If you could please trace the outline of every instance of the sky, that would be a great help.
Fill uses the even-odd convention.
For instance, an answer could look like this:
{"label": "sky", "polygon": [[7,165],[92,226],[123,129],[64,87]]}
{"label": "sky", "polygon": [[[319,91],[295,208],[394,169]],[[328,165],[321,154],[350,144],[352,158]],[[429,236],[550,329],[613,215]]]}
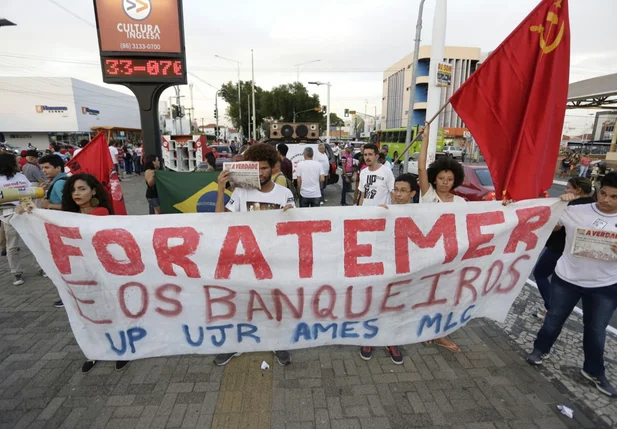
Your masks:
{"label": "sky", "polygon": [[[383,71],[413,50],[415,27],[420,0],[323,0],[301,1],[277,0],[228,0],[224,1],[184,0],[185,39],[190,83],[194,84],[195,117],[209,123],[214,121],[214,89],[205,82],[217,88],[224,82],[237,80],[237,65],[214,57],[218,55],[240,61],[240,79],[251,80],[251,49],[254,49],[255,83],[266,89],[295,81],[297,77],[297,64],[320,59],[301,68],[299,81],[331,81],[331,110],[342,117],[345,108],[373,113],[375,106],[380,114]],[[77,78],[125,92],[129,90],[117,85],[106,85],[102,81],[92,0],[30,0],[27,4],[22,0],[1,0],[0,16],[15,22],[17,26],[0,28],[0,76],[60,76]],[[617,72],[617,47],[614,43],[614,21],[617,16],[617,0],[570,0],[571,42],[571,82]],[[537,4],[539,0],[449,0],[446,45],[478,47],[487,52],[494,50]],[[589,130],[592,122],[588,111],[568,110],[564,132],[573,135]],[[430,45],[435,0],[426,0],[423,17],[422,44]],[[310,91],[319,94],[322,104],[326,104],[326,87],[311,87]],[[187,105],[190,99],[188,85],[181,90]],[[161,98],[165,101],[173,90],[167,90]],[[224,104],[219,103],[219,111],[224,112]]]}

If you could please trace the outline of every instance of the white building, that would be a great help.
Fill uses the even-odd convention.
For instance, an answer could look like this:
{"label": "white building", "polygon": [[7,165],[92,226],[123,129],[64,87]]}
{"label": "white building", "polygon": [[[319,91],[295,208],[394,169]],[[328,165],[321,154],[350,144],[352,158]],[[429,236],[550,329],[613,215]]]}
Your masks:
{"label": "white building", "polygon": [[47,149],[50,141],[56,141],[60,143],[77,143],[80,139],[93,137],[92,127],[110,127],[136,129],[141,129],[138,104],[134,96],[72,78],[38,77],[0,77],[0,130],[6,142],[16,147],[27,147],[29,142],[39,149]]}

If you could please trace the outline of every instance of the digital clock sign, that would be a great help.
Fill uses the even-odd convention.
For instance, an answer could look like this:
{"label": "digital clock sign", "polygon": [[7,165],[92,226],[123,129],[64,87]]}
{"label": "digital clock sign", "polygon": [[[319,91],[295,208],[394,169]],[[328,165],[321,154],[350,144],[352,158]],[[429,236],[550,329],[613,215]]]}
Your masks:
{"label": "digital clock sign", "polygon": [[103,59],[103,77],[105,81],[112,82],[115,80],[126,82],[184,82],[186,74],[183,60],[175,58],[147,58],[107,57]]}

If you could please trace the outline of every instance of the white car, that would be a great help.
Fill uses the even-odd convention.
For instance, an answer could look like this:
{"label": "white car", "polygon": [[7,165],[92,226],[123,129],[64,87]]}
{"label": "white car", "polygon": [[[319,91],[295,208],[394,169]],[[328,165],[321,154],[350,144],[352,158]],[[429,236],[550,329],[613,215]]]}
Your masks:
{"label": "white car", "polygon": [[443,151],[444,153],[448,154],[454,158],[462,158],[462,148],[457,147],[453,146],[444,146]]}

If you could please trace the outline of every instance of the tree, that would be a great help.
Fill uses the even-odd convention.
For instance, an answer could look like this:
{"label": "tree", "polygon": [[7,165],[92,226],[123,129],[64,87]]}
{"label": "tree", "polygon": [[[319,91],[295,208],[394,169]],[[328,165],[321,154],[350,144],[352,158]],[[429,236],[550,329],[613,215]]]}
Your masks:
{"label": "tree", "polygon": [[[235,129],[242,129],[244,136],[248,136],[249,120],[251,121],[251,130],[252,128],[252,111],[249,118],[248,106],[250,102],[252,110],[252,89],[251,82],[240,81],[241,97],[242,124],[239,119],[240,106],[238,102],[238,84],[230,81],[221,86],[221,96],[228,104],[226,111],[226,116],[232,123]],[[262,111],[262,106],[264,97],[267,92],[258,86],[255,86],[255,106],[257,123],[261,123],[263,117],[265,117]]]}

